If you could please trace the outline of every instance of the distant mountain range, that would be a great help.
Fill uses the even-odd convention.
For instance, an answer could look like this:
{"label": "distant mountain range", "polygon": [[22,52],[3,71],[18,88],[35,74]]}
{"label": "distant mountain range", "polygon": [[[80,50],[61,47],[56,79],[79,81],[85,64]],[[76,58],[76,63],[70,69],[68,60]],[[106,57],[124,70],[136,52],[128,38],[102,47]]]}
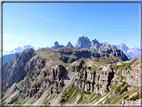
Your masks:
{"label": "distant mountain range", "polygon": [[[111,47],[111,45],[105,42],[101,43],[96,39],[95,39],[91,41],[87,38],[89,37],[81,36],[83,37],[79,37],[75,46],[73,46],[69,41],[66,46],[62,45],[58,45],[60,44],[56,41],[54,44],[55,45],[49,48],[51,49],[55,49],[65,47],[69,47],[77,49],[86,48],[91,49],[89,50],[93,50],[97,52],[98,52],[98,51],[101,46],[106,46]],[[114,45],[116,48],[122,50],[124,53],[129,59],[130,60],[136,59],[136,58],[140,57],[140,47],[131,48],[129,49],[125,44],[121,43],[120,45]]]}
{"label": "distant mountain range", "polygon": [[[69,41],[66,46],[62,45],[59,44],[58,41],[56,41],[54,42],[54,46],[50,47],[46,47],[52,49],[56,49],[64,47],[69,47],[77,49],[86,48],[87,48],[91,50],[95,50],[94,51],[98,52],[99,48],[102,46],[108,46],[109,48],[112,47],[111,45],[105,42],[101,43],[97,40],[95,39],[91,41],[89,39],[87,36],[81,36],[83,37],[79,37],[75,46],[73,46]],[[140,47],[137,47],[129,49],[125,44],[121,43],[120,45],[114,45],[116,48],[122,50],[124,53],[129,59],[130,60],[136,59],[136,58],[140,57]],[[36,48],[32,46],[28,45],[23,45],[25,46],[18,47],[10,51],[4,50],[3,51],[3,55],[5,56],[4,61],[4,63],[8,61],[13,61],[15,56],[15,53],[19,53],[19,54],[26,49],[30,48],[34,48],[32,49],[37,50],[41,48]],[[5,55],[7,55],[8,58],[7,59]]]}
{"label": "distant mountain range", "polygon": [[116,48],[122,50],[129,59],[130,60],[136,59],[136,58],[140,57],[140,47],[137,47],[129,49],[125,44],[121,43],[120,45],[115,45]]}
{"label": "distant mountain range", "polygon": [[18,47],[10,51],[4,49],[3,51],[3,55],[13,54],[16,53],[20,53],[26,49],[30,48],[34,48],[32,49],[37,50],[41,48],[36,48],[30,45],[24,45],[19,47]]}

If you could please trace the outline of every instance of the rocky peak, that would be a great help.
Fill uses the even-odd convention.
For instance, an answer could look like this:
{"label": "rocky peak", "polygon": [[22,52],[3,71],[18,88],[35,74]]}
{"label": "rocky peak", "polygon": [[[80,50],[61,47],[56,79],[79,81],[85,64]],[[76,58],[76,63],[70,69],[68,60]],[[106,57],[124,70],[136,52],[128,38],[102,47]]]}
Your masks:
{"label": "rocky peak", "polygon": [[59,44],[56,40],[54,43],[54,47],[59,45]]}
{"label": "rocky peak", "polygon": [[56,40],[54,43],[54,49],[57,49],[59,46],[59,44]]}
{"label": "rocky peak", "polygon": [[99,52],[102,56],[113,57],[122,57],[120,59],[122,60],[120,61],[125,61],[129,60],[125,54],[124,55],[123,51],[120,50],[115,48],[115,46],[110,46],[112,47],[106,46],[101,46],[98,51],[98,54]]}
{"label": "rocky peak", "polygon": [[116,48],[113,44],[111,47],[112,50],[116,49]]}
{"label": "rocky peak", "polygon": [[124,52],[130,49],[124,44],[122,43],[119,45],[117,45],[117,48],[124,51]]}
{"label": "rocky peak", "polygon": [[80,37],[79,37],[77,42],[75,46],[75,48],[79,49],[83,48],[87,48],[90,49],[91,43],[87,36],[86,37],[84,36]]}
{"label": "rocky peak", "polygon": [[103,41],[102,46],[106,46],[110,47],[110,44],[109,44],[105,42],[104,43]]}
{"label": "rocky peak", "polygon": [[17,54],[13,64],[12,65],[9,69],[4,69],[6,70],[3,72],[7,72],[7,77],[9,78],[4,78],[3,81],[3,87],[4,91],[8,88],[14,83],[16,82],[16,83],[20,81],[22,79],[23,79],[26,74],[26,71],[25,73],[24,68],[27,62],[31,59],[33,54],[35,51],[31,48],[25,50],[18,56]]}
{"label": "rocky peak", "polygon": [[7,75],[7,71],[13,64],[13,62],[11,61],[7,62],[3,65],[3,77],[6,73]]}
{"label": "rocky peak", "polygon": [[99,41],[95,39],[91,41],[91,45],[90,49],[92,50],[99,51],[97,50],[101,47],[99,46],[103,46],[99,43]]}
{"label": "rocky peak", "polygon": [[67,47],[74,48],[72,44],[69,42],[68,42],[66,46]]}
{"label": "rocky peak", "polygon": [[54,43],[54,46],[52,46],[52,49],[56,49],[64,47],[64,45],[59,45],[59,44],[56,40]]}
{"label": "rocky peak", "polygon": [[15,54],[15,58],[14,61],[16,61],[19,56],[18,54]]}

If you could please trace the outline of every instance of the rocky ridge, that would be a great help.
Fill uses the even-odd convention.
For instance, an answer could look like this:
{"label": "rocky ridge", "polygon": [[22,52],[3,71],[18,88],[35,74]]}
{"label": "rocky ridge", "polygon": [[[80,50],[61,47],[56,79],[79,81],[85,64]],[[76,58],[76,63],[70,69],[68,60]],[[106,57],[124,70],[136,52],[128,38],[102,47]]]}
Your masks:
{"label": "rocky ridge", "polygon": [[[9,75],[6,75],[10,78],[5,77],[4,87],[5,91],[3,94],[4,104],[39,104],[42,99],[42,104],[49,104],[52,102],[53,105],[55,100],[56,104],[98,104],[102,101],[102,104],[122,104],[122,99],[119,99],[120,94],[124,99],[130,93],[137,92],[136,95],[128,96],[125,100],[125,102],[130,103],[132,98],[139,94],[139,88],[136,84],[136,82],[130,81],[133,74],[133,78],[138,82],[139,78],[138,74],[139,72],[138,68],[139,62],[137,59],[131,62],[124,62],[120,65],[117,65],[117,61],[111,60],[112,64],[103,63],[99,61],[101,57],[104,58],[103,51],[100,50],[101,54],[91,50],[87,49],[60,48],[55,50],[47,49],[44,48],[39,50],[35,51],[31,49],[26,50],[21,54],[16,56],[14,62],[8,62],[5,69],[9,72],[13,69],[15,69],[15,74],[13,70],[12,70],[13,74]],[[19,73],[21,77],[14,81],[13,76],[18,76]],[[10,84],[5,82],[8,81],[9,83],[9,80],[13,80]],[[117,92],[117,90],[121,85],[120,92]],[[108,55],[112,55],[113,51],[111,51]],[[115,100],[116,94],[119,100]],[[116,48],[112,46],[111,48],[114,50]],[[22,72],[19,68],[23,68]],[[72,84],[68,84],[69,81]],[[122,90],[126,88],[128,90]],[[109,100],[112,98],[114,100]],[[60,97],[57,96],[61,96],[61,100]],[[60,101],[56,101],[58,99]],[[113,58],[113,56],[110,57]]]}
{"label": "rocky ridge", "polygon": [[[14,60],[14,63],[11,63],[6,72],[7,74],[3,79],[3,85],[4,83],[3,88],[4,93],[8,87],[9,88],[12,84],[16,82],[16,83],[20,81],[26,73],[24,70],[24,68],[27,62],[31,59],[33,54],[35,51],[31,48],[26,50],[25,49],[22,53],[22,54],[19,55],[17,54]],[[4,70],[6,70],[5,66],[4,65]]]}

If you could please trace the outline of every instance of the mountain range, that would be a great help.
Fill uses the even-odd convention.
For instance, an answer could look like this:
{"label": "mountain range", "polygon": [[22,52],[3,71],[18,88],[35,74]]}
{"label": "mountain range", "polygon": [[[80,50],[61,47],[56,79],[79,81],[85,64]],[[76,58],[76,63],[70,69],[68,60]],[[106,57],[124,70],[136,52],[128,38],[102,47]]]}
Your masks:
{"label": "mountain range", "polygon": [[[25,50],[20,54],[15,54],[14,61],[6,62],[3,66],[3,89],[2,98],[3,96],[2,104],[5,105],[9,104],[13,104],[13,106],[17,104],[29,106],[33,106],[37,105],[42,106],[42,104],[48,104],[46,106],[55,106],[57,103],[60,107],[63,104],[72,104],[73,106],[79,104],[87,104],[91,105],[106,104],[139,104],[140,99],[139,96],[141,94],[139,90],[140,80],[139,70],[140,66],[140,60],[136,59],[129,62],[126,55],[119,49],[117,49],[113,44],[112,46],[105,44],[105,46],[102,45],[97,51],[91,50],[86,48],[76,49],[68,47],[57,48],[56,46],[52,47],[57,49],[42,48],[36,51],[31,48]],[[75,46],[79,48],[78,44]],[[57,42],[54,44],[57,45]],[[89,47],[93,47],[92,45]]]}
{"label": "mountain range", "polygon": [[[102,104],[138,104],[140,100],[140,93],[139,89],[140,83],[140,69],[140,58],[135,59],[130,61],[124,52],[132,51],[135,50],[140,51],[140,49],[135,48],[130,50],[125,44],[117,45],[117,46],[106,43],[107,42],[101,43],[95,39],[91,41],[86,37],[83,36],[78,38],[76,45],[74,47],[69,41],[66,46],[61,45],[55,40],[54,46],[46,48],[41,48],[36,50],[35,48],[29,45],[16,48],[10,52],[14,54],[10,54],[3,56],[3,60],[5,61],[2,66],[3,70],[3,74],[2,76],[3,82],[2,105],[13,104],[13,105],[20,104],[30,106],[40,104],[45,104],[49,105],[60,104],[58,105],[67,104],[71,104],[75,105],[80,104],[89,104],[93,105]],[[21,53],[14,53],[19,52]]]}
{"label": "mountain range", "polygon": [[[89,39],[87,36],[81,36],[83,37],[79,37],[75,46],[73,46],[69,41],[66,46],[62,45],[59,44],[57,40],[56,42],[55,40],[54,45],[55,46],[49,47],[46,48],[52,49],[56,49],[66,47],[70,47],[76,49],[89,48],[87,49],[93,50],[97,52],[98,52],[99,48],[102,46],[106,46],[111,47],[111,45],[105,42],[101,43],[96,39],[95,39],[91,41]],[[114,45],[116,48],[122,50],[126,56],[127,56],[129,60],[132,60],[137,58],[140,57],[140,48],[138,47],[133,48],[129,49],[125,44],[121,43],[120,45]],[[3,54],[5,58],[4,63],[8,61],[13,61],[14,59],[15,52],[16,53],[22,53],[22,51],[26,50],[24,49],[33,48],[35,50],[37,50],[41,48],[36,48],[32,46],[28,45],[23,45],[25,46],[21,46],[14,49],[10,51],[4,50],[3,49]],[[8,57],[7,59],[5,55],[9,56]]]}

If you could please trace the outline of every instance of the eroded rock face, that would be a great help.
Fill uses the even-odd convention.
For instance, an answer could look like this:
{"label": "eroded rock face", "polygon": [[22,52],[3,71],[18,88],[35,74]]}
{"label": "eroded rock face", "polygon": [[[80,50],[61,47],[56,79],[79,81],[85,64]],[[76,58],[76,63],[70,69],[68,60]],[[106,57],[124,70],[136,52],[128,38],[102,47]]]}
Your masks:
{"label": "eroded rock face", "polygon": [[77,42],[75,46],[76,49],[86,48],[90,49],[91,45],[91,43],[89,39],[87,38],[89,37],[81,36],[83,37],[79,37]]}
{"label": "eroded rock face", "polygon": [[54,43],[54,47],[53,45],[52,49],[56,49],[64,47],[64,45],[59,45],[59,44],[56,40]]}
{"label": "eroded rock face", "polygon": [[76,72],[80,70],[81,69],[83,64],[84,64],[84,60],[79,60],[81,61],[77,61],[73,63],[70,67],[70,71],[72,72]]}
{"label": "eroded rock face", "polygon": [[126,61],[129,60],[125,54],[120,50],[115,48],[115,47],[113,44],[111,47],[107,46],[101,46],[98,51],[98,54],[99,52],[102,56],[111,57],[120,57],[121,62],[122,61]]}
{"label": "eroded rock face", "polygon": [[54,80],[59,80],[63,79],[67,77],[67,72],[66,68],[62,65],[58,65],[53,67],[52,66],[51,73],[51,79]]}
{"label": "eroded rock face", "polygon": [[122,75],[126,77],[126,82],[131,85],[134,86],[140,86],[139,79],[139,72],[135,71],[127,70],[122,70]]}
{"label": "eroded rock face", "polygon": [[84,89],[85,91],[89,91],[97,93],[100,93],[102,95],[106,94],[109,91],[108,86],[109,86],[111,81],[114,76],[114,73],[111,65],[108,65],[107,69],[108,67],[107,71],[92,71],[88,69],[84,68],[86,69],[81,69],[79,73],[78,71],[78,75],[75,79],[74,87],[75,85],[75,87],[79,87],[80,89]]}
{"label": "eroded rock face", "polygon": [[68,42],[66,46],[67,47],[74,48],[72,44],[69,42]]}
{"label": "eroded rock face", "polygon": [[91,45],[90,49],[96,51],[97,53],[98,49],[102,46],[101,42],[100,44],[96,39],[91,41]]}
{"label": "eroded rock face", "polygon": [[[68,78],[67,73],[67,72],[66,68],[62,65],[58,64],[60,65],[53,66],[52,68],[41,69],[45,66],[45,64],[42,58],[39,57],[35,55],[34,57],[36,58],[31,59],[29,63],[28,62],[26,66],[25,67],[25,71],[28,71],[27,76],[27,78],[23,80],[21,84],[19,84],[24,86],[20,86],[20,89],[18,90],[22,90],[24,91],[20,91],[20,98],[24,97],[25,96],[30,98],[34,96],[36,99],[40,98],[42,94],[44,89],[47,88],[50,90],[49,93],[53,95],[51,96],[56,96],[59,92],[65,85],[63,79],[64,79]],[[42,67],[38,67],[39,64]],[[33,65],[35,66],[32,66]]]}
{"label": "eroded rock face", "polygon": [[10,61],[8,62],[6,62],[3,66],[3,76],[5,77],[7,75],[8,71],[8,69],[10,69],[14,62]]}
{"label": "eroded rock face", "polygon": [[[30,71],[31,70],[37,70],[43,68],[45,65],[46,64],[45,59],[43,59],[37,55],[35,56],[34,57],[34,58],[29,61],[25,66],[24,69],[26,73]],[[38,70],[37,73],[38,75]]]}
{"label": "eroded rock face", "polygon": [[20,55],[16,55],[15,60],[14,58],[14,63],[12,65],[8,70],[7,68],[5,72],[9,72],[7,76],[9,78],[4,78],[3,81],[3,91],[4,91],[8,88],[15,82],[17,83],[18,82],[22,79],[24,79],[22,78],[26,75],[26,71],[25,73],[24,68],[27,62],[31,59],[32,55],[35,51],[31,48],[30,49],[24,50]]}

